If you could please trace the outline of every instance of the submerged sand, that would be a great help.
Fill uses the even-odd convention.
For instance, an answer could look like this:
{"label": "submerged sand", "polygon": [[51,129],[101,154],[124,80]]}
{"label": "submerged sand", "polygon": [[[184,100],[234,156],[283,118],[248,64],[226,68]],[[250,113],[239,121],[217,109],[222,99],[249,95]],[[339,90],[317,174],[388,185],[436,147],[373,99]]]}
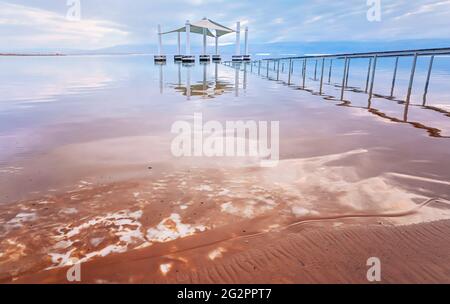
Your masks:
{"label": "submerged sand", "polygon": [[367,261],[371,257],[379,257],[382,263],[383,283],[449,282],[450,259],[450,203],[443,198],[430,198],[407,190],[398,180],[417,180],[417,177],[383,174],[365,179],[357,178],[353,168],[342,166],[346,158],[367,153],[364,149],[336,155],[281,161],[277,168],[266,169],[254,167],[217,169],[196,167],[184,170],[158,173],[147,178],[98,185],[88,181],[82,181],[69,191],[1,207],[1,231],[0,281],[5,282],[50,283],[67,283],[66,271],[77,262],[82,264],[82,283],[343,283],[366,283]]}
{"label": "submerged sand", "polygon": [[[84,264],[82,268],[83,283],[179,283],[188,284],[207,283],[237,283],[241,284],[266,283],[368,283],[366,276],[368,268],[365,263],[368,257],[377,256],[382,262],[382,283],[450,283],[450,247],[450,220],[436,222],[398,227],[386,227],[382,225],[354,226],[337,229],[327,225],[306,225],[297,231],[217,243],[210,245],[203,245],[204,240],[193,237],[179,242],[112,256]],[[20,277],[15,283],[66,283],[66,268]]]}

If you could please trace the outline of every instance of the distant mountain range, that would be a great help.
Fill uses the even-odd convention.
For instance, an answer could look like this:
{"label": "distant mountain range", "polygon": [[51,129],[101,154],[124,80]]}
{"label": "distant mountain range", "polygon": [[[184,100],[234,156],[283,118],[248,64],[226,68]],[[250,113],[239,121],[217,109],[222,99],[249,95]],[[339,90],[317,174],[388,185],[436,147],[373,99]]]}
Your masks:
{"label": "distant mountain range", "polygon": [[[250,53],[259,57],[269,56],[273,57],[298,55],[307,54],[322,54],[337,53],[358,52],[379,51],[409,49],[435,48],[450,47],[450,40],[429,39],[431,40],[410,40],[388,41],[374,41],[324,42],[288,42],[268,43],[250,44]],[[71,49],[58,49],[54,48],[42,49],[34,49],[0,50],[0,54],[35,54],[39,55],[46,54],[60,54],[73,55],[96,54],[154,54],[158,48],[153,44],[131,44],[129,45],[121,45],[95,50]],[[220,53],[224,55],[229,55],[234,54],[235,46],[232,44],[220,47]],[[164,53],[171,55],[176,53],[176,45],[164,45]],[[201,45],[192,45],[192,53],[197,54],[201,53]],[[213,52],[214,48],[209,46],[208,51]]]}

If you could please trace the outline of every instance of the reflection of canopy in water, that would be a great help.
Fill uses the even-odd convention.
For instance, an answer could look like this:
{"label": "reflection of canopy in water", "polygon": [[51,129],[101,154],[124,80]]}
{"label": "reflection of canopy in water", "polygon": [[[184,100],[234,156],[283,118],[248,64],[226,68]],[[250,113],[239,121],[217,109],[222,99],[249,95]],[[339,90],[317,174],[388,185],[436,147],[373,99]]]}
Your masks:
{"label": "reflection of canopy in water", "polygon": [[[231,92],[233,87],[230,83],[224,81],[220,81],[214,82],[209,81],[205,83],[203,82],[190,85],[189,91],[191,96],[202,96],[208,98],[214,98],[215,96],[219,96],[227,92]],[[182,94],[182,95],[187,96],[188,86],[178,85],[173,88]]]}

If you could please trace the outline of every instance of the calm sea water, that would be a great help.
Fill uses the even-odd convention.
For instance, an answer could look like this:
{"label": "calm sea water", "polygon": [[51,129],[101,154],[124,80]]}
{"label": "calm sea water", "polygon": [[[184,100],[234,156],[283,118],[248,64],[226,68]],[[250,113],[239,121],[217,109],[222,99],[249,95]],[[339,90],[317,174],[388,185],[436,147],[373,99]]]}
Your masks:
{"label": "calm sea water", "polygon": [[[0,202],[4,203],[41,195],[85,178],[91,178],[105,181],[128,178],[137,175],[151,164],[175,164],[170,156],[171,126],[176,120],[191,119],[194,113],[202,112],[206,120],[251,120],[280,121],[280,151],[282,159],[295,159],[347,152],[357,149],[370,150],[369,155],[348,160],[347,166],[355,166],[361,178],[392,172],[399,172],[420,179],[420,191],[431,196],[449,197],[450,165],[448,161],[450,154],[450,79],[449,58],[436,58],[426,106],[422,105],[423,90],[427,67],[427,58],[421,58],[418,65],[412,100],[408,108],[403,102],[410,73],[410,59],[401,59],[394,101],[376,96],[369,105],[367,94],[350,91],[345,92],[345,102],[339,102],[340,88],[327,84],[323,87],[325,96],[318,96],[319,82],[314,80],[314,62],[310,62],[308,68],[307,91],[298,89],[301,82],[300,62],[295,63],[291,86],[287,86],[287,65],[276,82],[277,73],[270,67],[268,80],[264,67],[258,76],[257,66],[243,65],[236,69],[219,64],[197,65],[190,67],[177,64],[155,65],[151,56],[71,56],[65,57],[0,57]],[[379,62],[376,76],[375,93],[389,95],[394,61],[386,59]],[[349,86],[364,89],[366,80],[367,60],[353,60],[351,66]],[[331,84],[338,84],[342,81],[343,62],[334,62]],[[139,139],[145,135],[153,140],[144,142]],[[418,183],[405,183],[413,189]],[[328,65],[324,76],[328,83]],[[423,179],[438,180],[437,184]],[[217,159],[211,165],[217,165]]]}

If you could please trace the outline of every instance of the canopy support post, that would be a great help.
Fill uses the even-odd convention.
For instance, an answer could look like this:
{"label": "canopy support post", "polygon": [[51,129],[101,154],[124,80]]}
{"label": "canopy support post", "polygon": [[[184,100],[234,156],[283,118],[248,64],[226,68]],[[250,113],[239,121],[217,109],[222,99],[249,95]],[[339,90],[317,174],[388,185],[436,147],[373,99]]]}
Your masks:
{"label": "canopy support post", "polygon": [[182,61],[185,63],[194,63],[195,61],[195,57],[191,55],[190,37],[191,25],[189,20],[187,20],[186,23],[186,53],[184,57],[183,55]]}
{"label": "canopy support post", "polygon": [[236,27],[236,50],[235,55],[240,55],[240,22],[237,22]]}
{"label": "canopy support post", "polygon": [[189,56],[190,54],[190,23],[188,20],[186,23],[186,55]]}
{"label": "canopy support post", "polygon": [[239,62],[241,62],[243,58],[243,57],[240,53],[240,22],[239,20],[236,24],[236,47],[235,54],[236,55],[232,56],[232,61]]}
{"label": "canopy support post", "polygon": [[207,41],[206,36],[206,29],[203,29],[203,55],[206,55],[206,39]]}
{"label": "canopy support post", "polygon": [[251,58],[249,54],[248,43],[248,31],[249,31],[248,27],[245,27],[245,50],[244,48],[245,52],[243,58],[244,61],[250,61],[251,59]]}
{"label": "canopy support post", "polygon": [[200,54],[200,62],[208,62],[210,61],[210,57],[211,56],[207,55],[207,29],[205,28],[203,28],[203,51],[201,56]]}
{"label": "canopy support post", "polygon": [[217,36],[217,32],[216,30],[215,45],[215,53],[212,57],[212,60],[215,62],[220,62],[221,60],[221,56],[219,54],[219,36]]}
{"label": "canopy support post", "polygon": [[215,38],[215,55],[219,55],[218,50],[218,41],[219,37],[217,35]]}
{"label": "canopy support post", "polygon": [[166,62],[166,57],[167,56],[163,55],[162,42],[162,35],[161,26],[159,23],[158,25],[157,33],[158,37],[158,54],[154,56],[154,61],[159,63],[163,63]]}
{"label": "canopy support post", "polygon": [[179,32],[177,32],[177,54],[180,55],[181,53],[181,33]]}
{"label": "canopy support post", "polygon": [[179,32],[177,32],[177,55],[174,55],[174,61],[177,62],[181,61],[183,56],[181,54],[181,33]]}

